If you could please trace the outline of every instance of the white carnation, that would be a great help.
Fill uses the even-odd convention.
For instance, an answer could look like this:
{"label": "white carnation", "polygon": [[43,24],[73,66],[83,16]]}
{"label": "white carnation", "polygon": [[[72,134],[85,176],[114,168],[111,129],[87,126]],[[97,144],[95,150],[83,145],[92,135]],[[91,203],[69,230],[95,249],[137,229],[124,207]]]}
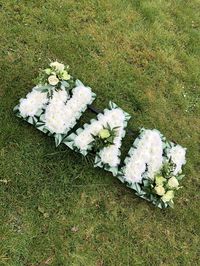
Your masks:
{"label": "white carnation", "polygon": [[171,157],[171,158],[173,162],[176,166],[176,167],[174,171],[174,175],[179,174],[177,173],[181,173],[182,169],[182,167],[186,162],[186,157],[185,159],[186,153],[186,149],[180,146],[181,145],[177,145],[173,147],[172,147],[170,151],[169,152],[168,156]]}

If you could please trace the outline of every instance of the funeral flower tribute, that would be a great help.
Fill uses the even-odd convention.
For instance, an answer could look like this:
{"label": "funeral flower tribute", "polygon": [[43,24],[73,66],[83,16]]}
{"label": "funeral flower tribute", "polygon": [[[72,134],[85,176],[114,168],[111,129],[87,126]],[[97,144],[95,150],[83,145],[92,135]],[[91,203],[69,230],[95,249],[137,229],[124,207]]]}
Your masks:
{"label": "funeral flower tribute", "polygon": [[27,121],[41,131],[55,138],[56,147],[61,143],[63,143],[73,150],[80,153],[85,156],[89,153],[95,154],[94,167],[100,167],[110,172],[129,187],[135,191],[136,195],[151,202],[159,208],[174,207],[174,200],[177,190],[181,188],[180,182],[184,176],[181,169],[186,162],[186,149],[179,145],[169,141],[156,129],[141,129],[138,137],[134,140],[132,145],[124,162],[121,162],[121,151],[122,141],[125,136],[128,122],[131,116],[114,103],[110,101],[107,109],[97,115],[96,119],[91,119],[89,123],[84,124],[83,127],[73,130],[78,121],[90,104],[94,101],[96,94],[92,92],[91,88],[83,85],[81,81],[72,77],[69,73],[69,67],[57,62],[51,62],[47,68],[41,71],[36,81],[36,86],[19,103],[14,109],[15,114],[19,117]]}

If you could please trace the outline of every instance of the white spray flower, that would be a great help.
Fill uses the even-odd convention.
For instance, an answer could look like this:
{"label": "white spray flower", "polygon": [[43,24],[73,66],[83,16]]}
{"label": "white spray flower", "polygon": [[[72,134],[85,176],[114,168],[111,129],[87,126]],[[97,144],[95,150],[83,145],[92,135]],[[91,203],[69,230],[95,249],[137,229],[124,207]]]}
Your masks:
{"label": "white spray flower", "polygon": [[54,63],[53,61],[50,65],[50,66],[55,68],[56,70],[60,72],[64,71],[65,67],[64,64],[60,63],[56,61]]}

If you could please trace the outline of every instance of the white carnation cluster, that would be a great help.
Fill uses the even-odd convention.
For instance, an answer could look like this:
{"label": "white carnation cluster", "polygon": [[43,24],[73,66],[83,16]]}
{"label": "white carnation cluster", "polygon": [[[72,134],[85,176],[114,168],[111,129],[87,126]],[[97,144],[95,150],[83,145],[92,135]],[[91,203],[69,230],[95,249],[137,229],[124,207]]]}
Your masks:
{"label": "white carnation cluster", "polygon": [[80,118],[81,114],[85,110],[87,106],[92,100],[92,93],[90,88],[83,86],[78,86],[73,89],[73,93],[72,98],[69,99],[69,94],[64,90],[54,91],[53,96],[48,105],[46,109],[45,116],[45,127],[53,133],[62,134],[66,133],[76,124],[76,120]]}
{"label": "white carnation cluster", "polygon": [[177,174],[182,172],[182,167],[186,162],[186,157],[185,159],[186,153],[186,149],[180,146],[181,145],[177,145],[173,147],[172,147],[169,152],[168,157],[172,159],[172,161],[175,165],[174,175],[178,175]]}
{"label": "white carnation cluster", "polygon": [[[161,137],[158,131],[156,130],[146,130],[142,133],[142,137],[137,139],[135,143],[136,147],[138,148],[132,148],[129,152],[129,156],[131,157],[126,160],[126,164],[123,170],[125,179],[132,182],[139,183],[142,181],[144,173],[148,177],[152,179],[153,179],[155,174],[159,171],[162,166],[163,160],[163,146]],[[144,172],[148,170],[146,173]]]}
{"label": "white carnation cluster", "polygon": [[108,164],[112,167],[114,167],[118,165],[120,161],[119,157],[119,149],[121,145],[121,140],[125,133],[123,129],[123,125],[125,118],[125,116],[123,112],[120,108],[115,108],[110,110],[106,109],[103,114],[99,114],[97,117],[98,120],[93,120],[90,125],[83,130],[74,140],[74,143],[76,147],[83,151],[87,151],[89,147],[89,144],[94,140],[92,135],[96,136],[103,127],[107,127],[108,123],[111,128],[118,127],[120,127],[115,130],[117,131],[117,135],[114,140],[114,144],[107,147],[105,147],[100,151],[99,155],[103,163],[107,163]]}
{"label": "white carnation cluster", "polygon": [[43,108],[44,108],[48,101],[47,94],[34,89],[29,93],[27,94],[26,98],[24,98],[20,100],[19,109],[20,115],[24,118],[29,116],[32,117],[36,115],[37,111]]}

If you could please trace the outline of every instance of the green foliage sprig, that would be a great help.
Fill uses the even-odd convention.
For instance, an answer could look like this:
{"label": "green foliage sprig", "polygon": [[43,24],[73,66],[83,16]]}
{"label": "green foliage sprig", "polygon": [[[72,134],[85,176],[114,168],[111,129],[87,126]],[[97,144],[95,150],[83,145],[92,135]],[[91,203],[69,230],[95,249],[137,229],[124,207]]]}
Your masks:
{"label": "green foliage sprig", "polygon": [[63,89],[67,89],[65,90],[70,91],[74,86],[74,80],[72,76],[68,73],[69,66],[65,66],[65,65],[56,61],[50,63],[49,67],[43,70],[40,70],[39,76],[34,80],[35,84],[37,85],[36,90],[43,92],[47,92],[48,97],[52,97],[54,89],[56,91]]}
{"label": "green foliage sprig", "polygon": [[174,205],[173,199],[175,194],[175,191],[181,188],[179,185],[179,181],[185,176],[180,174],[179,175],[175,175],[173,174],[175,167],[175,166],[170,159],[168,163],[167,161],[163,166],[159,173],[152,179],[148,178],[144,178],[143,183],[145,194],[150,198],[153,194],[154,200],[157,204],[161,203],[161,205],[165,205],[166,204],[170,206],[171,207],[175,206]]}

